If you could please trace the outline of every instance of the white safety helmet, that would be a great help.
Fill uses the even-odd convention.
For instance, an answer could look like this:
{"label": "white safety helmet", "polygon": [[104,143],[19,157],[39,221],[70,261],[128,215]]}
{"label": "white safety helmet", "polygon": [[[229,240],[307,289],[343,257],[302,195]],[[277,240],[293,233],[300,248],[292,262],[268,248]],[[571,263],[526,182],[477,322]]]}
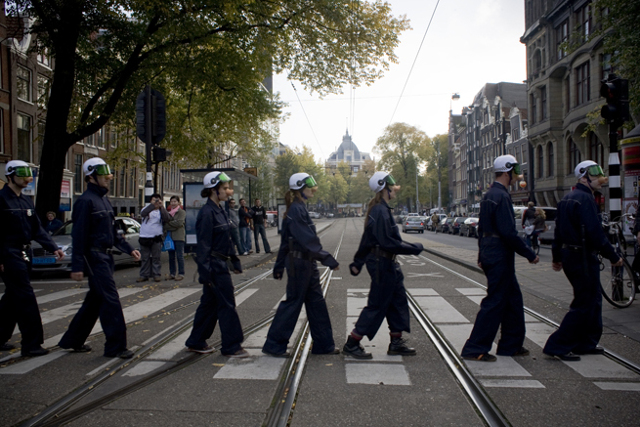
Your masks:
{"label": "white safety helmet", "polygon": [[591,176],[595,176],[604,175],[604,173],[599,165],[594,161],[590,160],[586,160],[579,163],[576,167],[574,171],[576,178],[580,179],[588,172]]}
{"label": "white safety helmet", "polygon": [[213,188],[222,183],[232,181],[224,172],[217,171],[208,173],[204,178],[203,181],[204,188]]}
{"label": "white safety helmet", "polygon": [[306,186],[310,188],[318,186],[315,180],[312,176],[307,173],[295,173],[290,177],[289,181],[289,185],[290,189],[295,190],[299,190]]}
{"label": "white safety helmet", "polygon": [[12,160],[7,163],[5,167],[5,175],[7,176],[14,175],[18,177],[29,177],[33,176],[31,168],[28,163],[21,160]]}
{"label": "white safety helmet", "polygon": [[101,158],[97,157],[94,157],[84,162],[83,167],[83,171],[85,176],[93,175],[94,173],[101,176],[106,175],[111,175],[111,171],[109,167],[105,161]]}
{"label": "white safety helmet", "polygon": [[369,180],[369,186],[371,190],[377,193],[383,189],[387,183],[391,186],[396,185],[396,182],[389,172],[383,171],[376,171],[373,175]]}
{"label": "white safety helmet", "polygon": [[508,172],[513,169],[516,175],[521,175],[520,165],[517,160],[513,155],[503,155],[497,157],[494,161],[494,172]]}

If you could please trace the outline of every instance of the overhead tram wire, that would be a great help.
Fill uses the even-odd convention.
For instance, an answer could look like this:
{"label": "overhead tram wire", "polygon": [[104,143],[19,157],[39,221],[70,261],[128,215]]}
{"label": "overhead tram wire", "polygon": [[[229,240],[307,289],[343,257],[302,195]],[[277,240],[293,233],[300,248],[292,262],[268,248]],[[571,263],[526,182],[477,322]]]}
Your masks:
{"label": "overhead tram wire", "polygon": [[312,125],[301,101],[298,95],[297,89],[293,83],[294,82],[290,82],[294,90],[294,92],[303,112],[308,123],[315,140],[320,150],[323,159],[325,157],[322,148],[321,144],[319,142]]}
{"label": "overhead tram wire", "polygon": [[400,96],[390,119],[389,124],[390,126],[401,101],[405,90],[411,75],[414,67],[416,63],[421,49],[423,45],[432,22],[438,7],[440,0],[437,0],[435,7],[427,27],[423,36],[423,38],[417,52],[403,87]]}

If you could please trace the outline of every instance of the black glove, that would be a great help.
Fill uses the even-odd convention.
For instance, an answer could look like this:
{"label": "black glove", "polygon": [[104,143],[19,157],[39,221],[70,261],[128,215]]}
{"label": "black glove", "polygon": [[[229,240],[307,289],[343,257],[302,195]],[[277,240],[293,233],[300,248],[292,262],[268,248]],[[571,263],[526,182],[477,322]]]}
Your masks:
{"label": "black glove", "polygon": [[279,280],[281,280],[283,276],[283,270],[275,270],[274,269],[273,274],[274,279]]}
{"label": "black glove", "polygon": [[[349,265],[349,270],[351,274],[351,275],[356,276],[360,273],[361,269],[361,268],[358,267],[355,262]],[[357,273],[354,273],[353,269],[354,267],[357,271]]]}

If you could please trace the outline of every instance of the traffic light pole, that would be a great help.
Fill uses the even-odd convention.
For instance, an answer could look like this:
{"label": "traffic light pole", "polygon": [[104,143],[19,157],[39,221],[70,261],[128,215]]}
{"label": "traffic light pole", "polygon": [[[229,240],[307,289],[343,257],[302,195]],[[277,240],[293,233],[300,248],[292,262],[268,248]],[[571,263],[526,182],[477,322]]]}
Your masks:
{"label": "traffic light pole", "polygon": [[152,164],[153,127],[153,124],[151,118],[153,113],[152,108],[152,98],[151,87],[147,86],[145,89],[146,102],[145,103],[145,114],[146,118],[145,123],[145,131],[147,136],[147,140],[145,145],[146,151],[146,172],[145,195],[145,202],[146,204],[150,203],[152,194],[154,194],[155,190],[153,183]]}
{"label": "traffic light pole", "polygon": [[609,201],[610,219],[615,220],[621,216],[621,202],[622,194],[620,174],[620,164],[618,150],[618,135],[617,131],[618,127],[617,123],[610,123],[609,128]]}

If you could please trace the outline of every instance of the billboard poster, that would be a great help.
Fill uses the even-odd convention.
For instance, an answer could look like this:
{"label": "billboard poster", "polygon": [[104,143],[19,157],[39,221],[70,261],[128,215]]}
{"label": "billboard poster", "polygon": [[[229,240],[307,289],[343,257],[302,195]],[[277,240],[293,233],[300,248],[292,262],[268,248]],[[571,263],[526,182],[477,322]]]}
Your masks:
{"label": "billboard poster", "polygon": [[195,252],[195,246],[197,243],[196,222],[199,211],[204,204],[208,201],[199,196],[203,186],[201,183],[184,183],[183,195],[184,207],[186,213],[185,228],[186,233],[185,244],[186,245],[185,252]]}

